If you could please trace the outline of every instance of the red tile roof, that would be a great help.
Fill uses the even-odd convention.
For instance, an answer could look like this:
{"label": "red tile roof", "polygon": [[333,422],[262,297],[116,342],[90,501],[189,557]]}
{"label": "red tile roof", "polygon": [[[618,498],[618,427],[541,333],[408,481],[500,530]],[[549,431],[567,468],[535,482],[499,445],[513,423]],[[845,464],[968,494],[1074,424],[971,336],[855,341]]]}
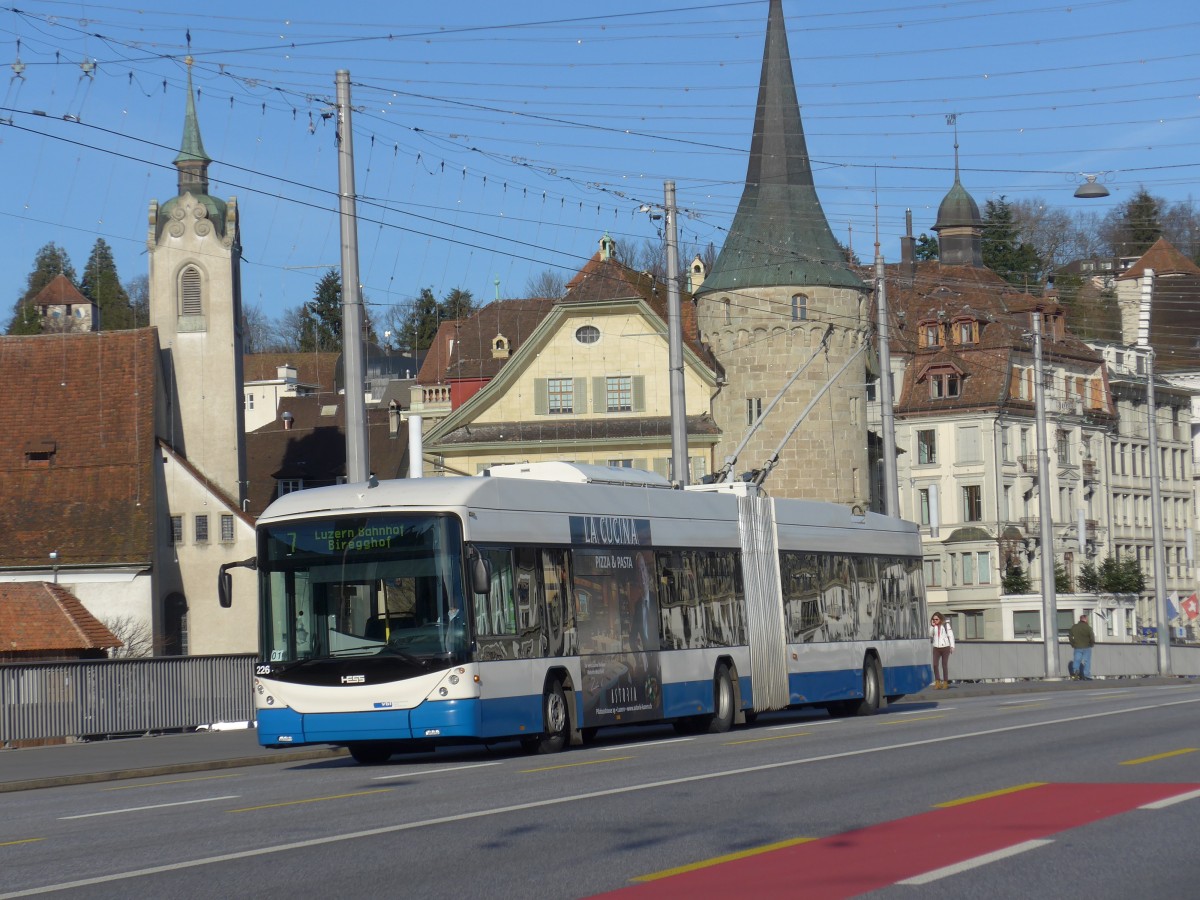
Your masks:
{"label": "red tile roof", "polygon": [[246,382],[274,380],[278,378],[278,367],[285,365],[291,365],[296,369],[299,382],[310,385],[317,385],[320,392],[333,392],[335,388],[335,367],[340,354],[333,352],[289,352],[287,353],[266,353],[243,355],[243,377]]}
{"label": "red tile roof", "polygon": [[1200,276],[1200,266],[1188,258],[1164,238],[1159,238],[1135,263],[1117,276],[1117,281],[1141,276],[1147,268],[1154,270],[1156,276],[1171,274],[1183,274]]}
{"label": "red tile roof", "polygon": [[72,651],[116,648],[122,646],[122,641],[86,610],[81,602],[64,586],[44,582],[0,583],[0,653],[25,653],[33,651]]}
{"label": "red tile roof", "polygon": [[159,347],[155,330],[149,328],[128,331],[0,337],[0,369],[7,377],[0,399],[0,567],[47,566],[51,550],[57,552],[60,565],[146,564],[152,561],[156,507],[154,472],[156,398],[161,388]]}
{"label": "red tile roof", "polygon": [[50,305],[82,305],[91,303],[71,282],[64,274],[58,274],[46,284],[34,299],[34,304],[39,306]]}

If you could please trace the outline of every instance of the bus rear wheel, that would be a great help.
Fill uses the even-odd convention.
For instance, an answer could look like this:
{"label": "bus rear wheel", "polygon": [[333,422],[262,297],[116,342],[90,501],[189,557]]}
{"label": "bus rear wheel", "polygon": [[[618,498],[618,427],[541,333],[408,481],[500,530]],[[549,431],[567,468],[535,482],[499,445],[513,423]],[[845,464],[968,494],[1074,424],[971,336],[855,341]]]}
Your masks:
{"label": "bus rear wheel", "polygon": [[714,694],[714,706],[713,713],[708,723],[707,732],[712,733],[726,733],[731,729],[735,716],[735,695],[732,680],[729,669],[725,664],[721,664],[717,668],[714,678],[713,686]]}
{"label": "bus rear wheel", "polygon": [[543,733],[529,742],[526,747],[540,754],[558,753],[568,745],[570,736],[570,721],[565,693],[561,681],[555,680],[545,688],[543,699]]}
{"label": "bus rear wheel", "polygon": [[393,754],[393,748],[387,745],[370,743],[349,744],[348,749],[352,758],[360,765],[380,765],[387,762]]}

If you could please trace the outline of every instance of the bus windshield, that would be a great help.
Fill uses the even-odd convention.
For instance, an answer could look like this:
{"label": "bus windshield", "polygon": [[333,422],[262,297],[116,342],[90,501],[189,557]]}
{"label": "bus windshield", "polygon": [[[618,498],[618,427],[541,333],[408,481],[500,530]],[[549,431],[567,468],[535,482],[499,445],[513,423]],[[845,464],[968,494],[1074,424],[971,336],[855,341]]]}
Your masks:
{"label": "bus windshield", "polygon": [[463,593],[461,524],[450,515],[372,515],[307,520],[271,525],[260,532],[261,651],[264,661],[279,662],[360,656],[388,656],[418,663],[455,662],[465,658],[468,644]]}

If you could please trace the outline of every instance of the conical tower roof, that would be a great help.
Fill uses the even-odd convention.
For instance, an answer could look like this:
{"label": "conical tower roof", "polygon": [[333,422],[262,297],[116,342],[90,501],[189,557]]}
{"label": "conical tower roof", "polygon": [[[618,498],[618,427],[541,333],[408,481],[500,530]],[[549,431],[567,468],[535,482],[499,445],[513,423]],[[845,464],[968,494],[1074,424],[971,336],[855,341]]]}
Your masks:
{"label": "conical tower roof", "polygon": [[184,129],[180,151],[174,161],[176,165],[182,162],[198,162],[206,164],[211,162],[204,149],[201,136],[195,107],[191,73],[191,56],[187,61],[187,94]]}
{"label": "conical tower roof", "polygon": [[849,269],[817,198],[798,104],[782,9],[781,0],[771,0],[758,98],[746,183],[736,215],[719,257],[700,288],[701,292],[772,286],[829,286],[863,288],[863,282]]}

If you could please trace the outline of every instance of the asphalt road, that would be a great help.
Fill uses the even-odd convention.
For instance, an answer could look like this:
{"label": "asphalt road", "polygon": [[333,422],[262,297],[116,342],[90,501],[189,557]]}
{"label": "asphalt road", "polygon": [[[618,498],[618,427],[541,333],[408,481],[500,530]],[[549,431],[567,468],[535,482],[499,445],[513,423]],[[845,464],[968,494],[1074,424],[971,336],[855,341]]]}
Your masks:
{"label": "asphalt road", "polygon": [[[868,718],[838,721],[810,711],[771,714],[727,734],[679,738],[667,727],[605,732],[588,747],[553,756],[525,756],[514,748],[471,748],[394,758],[387,766],[361,767],[342,756],[303,760],[259,754],[242,758],[261,764],[172,772],[147,766],[140,777],[0,793],[0,899],[61,891],[72,896],[260,897],[264,896],[543,897],[841,897],[872,893],[888,897],[1191,897],[1196,889],[1195,835],[1200,834],[1200,686],[1187,682],[1136,685],[1121,682],[1053,686],[1038,692],[933,691]],[[85,745],[80,752],[126,745],[124,772],[135,772],[140,747],[194,746],[204,739],[238,742],[224,733]],[[62,748],[0,753],[0,772],[13,754],[49,755]]]}

